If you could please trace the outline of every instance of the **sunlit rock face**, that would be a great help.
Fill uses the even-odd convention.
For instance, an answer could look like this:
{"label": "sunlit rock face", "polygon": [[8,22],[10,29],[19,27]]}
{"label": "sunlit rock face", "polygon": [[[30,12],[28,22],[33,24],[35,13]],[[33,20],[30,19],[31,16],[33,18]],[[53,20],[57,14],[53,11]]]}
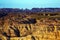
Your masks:
{"label": "sunlit rock face", "polygon": [[[15,17],[14,14],[11,15],[11,14],[8,15],[2,18],[1,18],[1,23],[3,24],[1,25],[1,30],[0,31],[1,31],[1,33],[3,36],[6,36],[6,37],[23,37],[32,34],[32,33],[35,30],[33,25],[36,23],[36,19],[33,19],[33,18],[25,18],[25,17],[23,18],[23,16],[20,15],[20,17],[18,17],[18,14],[15,14]],[[2,23],[3,22],[3,23]],[[33,27],[32,26],[33,26]]]}
{"label": "sunlit rock face", "polygon": [[[1,36],[0,36],[0,39],[3,39],[4,40],[4,39],[7,39],[7,40],[13,40],[14,38],[15,40],[55,40],[56,39],[58,40],[60,36],[60,21],[55,19],[54,20],[47,17],[46,19],[44,15],[44,18],[40,18],[40,17],[42,17],[41,15],[40,17],[38,16],[38,14],[35,15],[31,14],[30,16],[26,14],[23,15],[23,14],[19,14],[19,13],[15,14],[14,13],[12,14],[12,13],[9,13],[7,16],[0,18],[0,34]],[[35,17],[36,16],[36,18]],[[39,17],[39,18],[38,17]],[[40,19],[39,19],[40,18]]]}

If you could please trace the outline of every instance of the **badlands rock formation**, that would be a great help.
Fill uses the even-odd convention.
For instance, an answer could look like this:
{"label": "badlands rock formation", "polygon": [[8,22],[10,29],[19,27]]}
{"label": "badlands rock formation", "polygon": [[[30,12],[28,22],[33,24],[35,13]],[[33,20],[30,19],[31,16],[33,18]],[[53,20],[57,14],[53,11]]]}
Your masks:
{"label": "badlands rock formation", "polygon": [[49,18],[43,18],[37,19],[32,17],[28,15],[18,14],[13,14],[11,13],[6,16],[1,18],[0,19],[0,40],[60,40],[60,21],[55,19],[54,20]]}

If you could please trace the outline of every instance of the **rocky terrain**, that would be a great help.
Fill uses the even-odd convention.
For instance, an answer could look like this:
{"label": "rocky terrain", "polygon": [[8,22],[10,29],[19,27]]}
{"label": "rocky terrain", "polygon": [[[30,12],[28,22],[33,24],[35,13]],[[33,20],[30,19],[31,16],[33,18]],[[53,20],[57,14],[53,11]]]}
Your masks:
{"label": "rocky terrain", "polygon": [[46,12],[48,13],[44,12],[37,13],[33,14],[35,13],[30,14],[17,12],[18,13],[12,12],[10,12],[10,13],[2,15],[1,13],[0,13],[2,16],[0,18],[0,40],[60,40],[60,13],[56,12],[58,13],[53,13],[55,14],[48,12],[50,13]]}

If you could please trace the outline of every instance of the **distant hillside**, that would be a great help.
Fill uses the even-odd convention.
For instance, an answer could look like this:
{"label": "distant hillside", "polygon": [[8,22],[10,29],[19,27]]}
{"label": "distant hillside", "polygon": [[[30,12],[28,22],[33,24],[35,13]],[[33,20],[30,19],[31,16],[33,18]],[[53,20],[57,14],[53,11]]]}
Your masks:
{"label": "distant hillside", "polygon": [[60,8],[32,8],[31,10],[29,9],[24,9],[12,8],[0,8],[0,12],[60,12]]}
{"label": "distant hillside", "polygon": [[25,9],[13,8],[0,8],[0,18],[5,16],[9,14],[10,13],[18,14],[16,13],[22,14],[20,13],[25,14],[31,14],[40,13],[38,14],[43,13],[48,13],[46,12],[55,13],[53,12],[57,13],[60,12],[60,8],[35,8],[29,9]]}

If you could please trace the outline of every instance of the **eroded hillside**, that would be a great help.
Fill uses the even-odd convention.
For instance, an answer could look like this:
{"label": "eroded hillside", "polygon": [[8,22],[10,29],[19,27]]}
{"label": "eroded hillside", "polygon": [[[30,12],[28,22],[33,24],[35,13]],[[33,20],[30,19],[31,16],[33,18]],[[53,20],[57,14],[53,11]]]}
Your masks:
{"label": "eroded hillside", "polygon": [[60,40],[60,19],[59,21],[60,16],[59,15],[51,16],[47,14],[48,15],[44,14],[38,14],[40,13],[34,14],[28,14],[24,13],[26,14],[22,13],[15,13],[17,14],[14,13],[10,13],[5,16],[0,18],[0,39],[3,40]]}

